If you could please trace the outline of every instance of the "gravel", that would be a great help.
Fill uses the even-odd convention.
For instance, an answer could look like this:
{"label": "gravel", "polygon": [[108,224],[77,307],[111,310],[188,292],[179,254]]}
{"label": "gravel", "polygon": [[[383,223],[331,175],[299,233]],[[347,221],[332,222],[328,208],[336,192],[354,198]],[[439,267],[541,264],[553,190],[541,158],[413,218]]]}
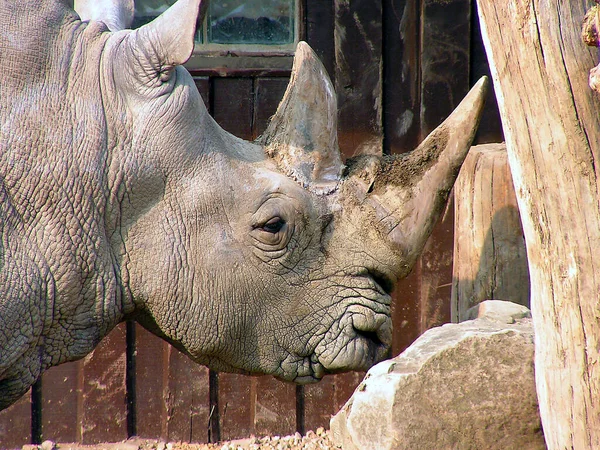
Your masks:
{"label": "gravel", "polygon": [[288,436],[276,436],[254,437],[211,444],[194,444],[134,438],[118,443],[109,443],[90,445],[55,443],[47,440],[40,445],[29,445],[23,446],[23,450],[322,450],[332,450],[341,449],[341,446],[332,442],[330,431],[318,427],[317,432],[309,431],[303,436],[298,433]]}

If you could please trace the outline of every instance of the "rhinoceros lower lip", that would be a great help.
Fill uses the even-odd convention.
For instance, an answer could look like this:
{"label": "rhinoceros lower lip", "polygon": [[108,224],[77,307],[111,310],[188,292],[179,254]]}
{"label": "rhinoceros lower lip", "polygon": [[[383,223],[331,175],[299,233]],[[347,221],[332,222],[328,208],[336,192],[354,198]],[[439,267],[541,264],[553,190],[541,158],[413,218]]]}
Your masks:
{"label": "rhinoceros lower lip", "polygon": [[310,358],[310,374],[302,376],[295,377],[293,381],[298,384],[305,384],[314,383],[320,381],[326,373],[324,368],[322,364],[318,361],[317,356],[313,354]]}
{"label": "rhinoceros lower lip", "polygon": [[283,381],[292,381],[298,384],[306,384],[318,382],[326,373],[325,369],[318,359],[317,355],[313,353],[312,355],[302,357],[300,364],[297,368],[297,371],[286,374],[276,375],[277,378]]}

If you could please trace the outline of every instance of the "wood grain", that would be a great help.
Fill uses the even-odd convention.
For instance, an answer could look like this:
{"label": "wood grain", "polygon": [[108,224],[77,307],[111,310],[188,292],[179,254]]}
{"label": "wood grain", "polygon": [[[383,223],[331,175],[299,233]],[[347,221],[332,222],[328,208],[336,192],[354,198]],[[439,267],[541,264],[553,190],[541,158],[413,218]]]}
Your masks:
{"label": "wood grain", "polygon": [[536,2],[521,0],[496,1],[480,0],[478,4],[486,50],[490,61],[505,132],[509,159],[525,233],[531,280],[531,302],[536,338],[536,382],[544,433],[549,449],[578,448],[600,448],[600,323],[598,317],[598,293],[600,289],[600,264],[598,258],[600,243],[600,125],[600,98],[588,88],[588,70],[596,63],[594,54],[581,42],[580,27],[589,2],[582,0],[547,0]]}
{"label": "wood grain", "polygon": [[56,442],[77,442],[78,412],[78,399],[81,395],[81,391],[78,387],[81,361],[68,363],[54,367],[45,372],[42,379],[42,434],[44,439],[50,439]]}
{"label": "wood grain", "polygon": [[421,69],[420,46],[420,2],[413,0],[382,0],[383,30],[383,85],[382,89],[383,101],[384,152],[388,154],[399,153],[404,153],[416,148],[420,140],[420,73]]}
{"label": "wood grain", "polygon": [[0,448],[19,448],[24,445],[31,443],[31,388],[24,396],[8,408],[0,412]]}
{"label": "wood grain", "polygon": [[467,319],[467,310],[484,300],[491,299],[511,301],[529,307],[529,276],[525,244],[516,197],[510,172],[505,144],[489,144],[473,147],[467,156],[455,185],[455,230],[452,299],[452,318],[454,322],[460,322]]}
{"label": "wood grain", "polygon": [[328,72],[329,76],[333,79],[335,72],[334,22],[334,2],[330,1],[316,0],[305,0],[305,30],[307,43],[313,48]]}
{"label": "wood grain", "polygon": [[343,154],[348,157],[366,152],[380,154],[382,150],[383,137],[382,122],[382,17],[381,2],[374,2],[370,0],[359,0],[351,2],[340,0],[335,0],[335,72],[332,77],[338,97],[339,145]]}
{"label": "wood grain", "polygon": [[79,389],[77,440],[83,443],[88,444],[127,439],[127,418],[125,369],[126,365],[125,346],[125,323],[121,323],[98,345],[94,351],[85,357],[79,365]]}
{"label": "wood grain", "polygon": [[[470,62],[469,53],[471,22],[471,9],[469,0],[451,0],[442,2],[434,0],[423,0],[419,6],[420,34],[418,39],[420,60],[420,78],[418,94],[419,111],[418,123],[419,128],[418,141],[422,140],[450,114],[468,91],[470,82]],[[404,308],[405,312],[413,312],[401,321],[400,325],[408,335],[416,337],[428,329],[450,321],[450,301],[452,274],[454,216],[451,196],[446,210],[440,221],[435,227],[413,271],[413,275],[400,282],[396,292],[412,293],[414,297],[408,297],[400,301],[415,305]],[[396,343],[395,352],[399,350]]]}

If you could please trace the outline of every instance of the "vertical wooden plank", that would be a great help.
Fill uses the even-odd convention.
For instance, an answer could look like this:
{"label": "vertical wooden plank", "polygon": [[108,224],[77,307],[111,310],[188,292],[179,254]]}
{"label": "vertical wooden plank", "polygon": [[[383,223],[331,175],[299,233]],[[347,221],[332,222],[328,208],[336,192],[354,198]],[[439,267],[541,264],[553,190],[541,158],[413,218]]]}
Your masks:
{"label": "vertical wooden plank", "polygon": [[367,372],[351,372],[334,376],[334,384],[335,388],[334,390],[333,407],[336,412],[340,410],[343,405],[349,400],[357,386],[360,384]]}
{"label": "vertical wooden plank", "polygon": [[338,410],[334,405],[335,395],[335,386],[334,381],[336,377],[332,376],[326,376],[319,383],[304,386],[304,404],[305,412],[304,427],[306,431],[311,430],[316,431],[319,427],[328,428],[330,419]]}
{"label": "vertical wooden plank", "polygon": [[209,395],[208,368],[195,363],[186,356],[169,345],[163,348],[163,357],[168,369],[168,373],[163,372],[163,379],[167,387],[164,396],[166,405],[167,421],[166,427],[167,439],[171,441],[198,442],[207,442],[208,435]]}
{"label": "vertical wooden plank", "polygon": [[215,120],[226,130],[240,138],[247,139],[252,139],[252,127],[254,102],[253,87],[253,78],[214,78],[212,81],[212,109]]}
{"label": "vertical wooden plank", "polygon": [[338,97],[339,141],[342,153],[348,157],[360,153],[378,153],[382,151],[383,134],[382,129],[382,8],[381,1],[363,0],[349,1],[335,0],[335,85]]}
{"label": "vertical wooden plank", "polygon": [[5,449],[21,448],[24,445],[31,443],[31,388],[22,398],[8,408],[0,412],[0,448]]}
{"label": "vertical wooden plank", "polygon": [[252,385],[254,381],[252,378],[242,375],[223,373],[219,373],[218,377],[219,389],[219,395],[220,437],[221,440],[232,440],[247,437],[253,433],[254,425],[253,403],[256,395]]}
{"label": "vertical wooden plank", "polygon": [[131,320],[125,321],[126,335],[126,392],[127,432],[128,437],[138,435],[137,426],[137,411],[136,372],[137,368],[136,365],[137,361],[136,354],[136,331],[137,325],[135,321]]}
{"label": "vertical wooden plank", "polygon": [[335,56],[334,37],[334,2],[330,1],[316,0],[305,0],[306,36],[305,38],[307,42],[315,51],[321,60],[332,80],[334,79]]}
{"label": "vertical wooden plank", "polygon": [[253,123],[253,138],[260,136],[265,130],[270,118],[274,115],[287,87],[289,80],[287,77],[278,77],[276,78],[258,78],[255,82],[255,101]]}
{"label": "vertical wooden plank", "polygon": [[42,420],[43,440],[49,439],[58,442],[76,442],[77,438],[78,416],[78,397],[82,394],[78,389],[78,376],[82,362],[78,361],[63,364],[52,368],[45,372],[42,378]]}
{"label": "vertical wooden plank", "polygon": [[[469,90],[470,72],[470,50],[471,0],[466,0],[421,0],[421,99],[420,114],[421,138],[423,138],[446,118],[458,104]],[[435,228],[418,263],[421,277],[420,296],[420,331],[423,332],[431,327],[450,321],[454,216],[451,200],[444,216]]]}
{"label": "vertical wooden plank", "polygon": [[79,442],[88,443],[112,442],[127,439],[126,375],[126,328],[125,323],[121,323],[98,345],[94,351],[85,357],[79,367],[81,392],[79,403],[81,405],[78,432]]}
{"label": "vertical wooden plank", "polygon": [[473,147],[466,159],[455,186],[456,200],[455,210],[456,220],[454,255],[452,297],[453,321],[459,322],[467,319],[468,309],[487,299],[508,300],[529,307],[529,276],[524,238],[518,207],[507,156],[505,144],[489,144]]}
{"label": "vertical wooden plank", "polygon": [[420,138],[420,93],[419,89],[420,71],[420,49],[419,45],[420,19],[420,0],[383,0],[383,30],[384,34],[383,57],[383,108],[384,114],[383,121],[385,134],[384,139],[384,152],[389,154],[409,152],[418,145]]}
{"label": "vertical wooden plank", "polygon": [[468,91],[470,79],[471,0],[422,0],[421,19],[421,118],[421,130],[423,138],[443,121],[454,109]]}
{"label": "vertical wooden plank", "polygon": [[296,401],[295,394],[296,390],[294,384],[281,382],[270,376],[264,376],[255,379],[255,392],[256,399],[254,403],[254,426],[253,433],[256,435],[288,435],[296,432]]}
{"label": "vertical wooden plank", "polygon": [[[503,142],[504,137],[499,110],[493,83],[490,83],[485,106],[474,143],[479,144]],[[470,51],[471,79],[471,84],[473,84],[482,76],[486,75],[491,78],[491,73],[482,38],[480,23],[478,19],[477,8],[477,2],[472,2],[472,10],[471,14],[472,28],[472,43]]]}
{"label": "vertical wooden plank", "polygon": [[404,279],[399,281],[392,295],[393,300],[391,313],[393,324],[392,355],[396,356],[406,349],[421,333],[420,319],[421,315],[420,301],[421,273],[418,263],[409,276]]}
{"label": "vertical wooden plank", "polygon": [[[421,139],[420,118],[420,4],[421,0],[383,0],[383,30],[384,34],[383,57],[383,69],[384,152],[388,154],[404,153],[415,149]],[[394,328],[392,354],[397,355],[406,349],[420,334],[420,300],[421,272],[418,263],[409,276],[399,282],[393,294],[392,317]]]}
{"label": "vertical wooden plank", "polygon": [[166,358],[168,344],[162,340],[138,325],[136,331],[136,399],[137,431],[139,436],[145,438],[166,439],[168,435],[167,430],[166,387],[169,369]]}
{"label": "vertical wooden plank", "polygon": [[210,87],[210,81],[209,77],[201,76],[194,76],[193,78],[196,86],[208,110],[210,110],[210,97],[209,93]]}
{"label": "vertical wooden plank", "polygon": [[454,228],[454,214],[453,197],[451,196],[448,201],[447,210],[434,229],[425,247],[418,263],[420,267],[420,334],[431,328],[451,321],[451,299]]}

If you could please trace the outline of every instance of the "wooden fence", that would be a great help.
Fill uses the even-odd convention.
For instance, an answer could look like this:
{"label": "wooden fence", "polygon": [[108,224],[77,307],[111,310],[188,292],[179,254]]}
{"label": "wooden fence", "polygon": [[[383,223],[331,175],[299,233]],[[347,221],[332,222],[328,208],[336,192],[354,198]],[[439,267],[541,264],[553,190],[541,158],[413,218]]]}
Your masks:
{"label": "wooden fence", "polygon": [[[9,448],[46,439],[58,441],[90,443],[121,440],[133,435],[177,441],[207,442],[266,434],[285,434],[328,426],[330,417],[345,403],[364,374],[352,373],[326,377],[318,384],[300,387],[267,377],[249,377],[213,372],[188,360],[178,351],[131,322],[117,327],[92,354],[80,361],[51,368],[22,400],[0,413],[0,448]],[[341,1],[307,0],[303,1],[303,36],[318,53],[335,83],[339,100],[339,143],[345,156],[352,156],[357,149],[380,144],[388,154],[411,150],[453,110],[473,82],[488,69],[471,0],[365,0]],[[450,321],[450,295],[452,282],[453,208],[448,208],[411,275],[400,283],[394,295],[393,316],[394,326],[393,355],[398,354],[427,328]],[[272,70],[259,68],[193,70],[192,74],[211,113],[224,128],[242,138],[254,139],[262,132],[282,96],[289,78],[289,68]],[[492,94],[480,128],[479,142],[502,141],[497,109]]]}

